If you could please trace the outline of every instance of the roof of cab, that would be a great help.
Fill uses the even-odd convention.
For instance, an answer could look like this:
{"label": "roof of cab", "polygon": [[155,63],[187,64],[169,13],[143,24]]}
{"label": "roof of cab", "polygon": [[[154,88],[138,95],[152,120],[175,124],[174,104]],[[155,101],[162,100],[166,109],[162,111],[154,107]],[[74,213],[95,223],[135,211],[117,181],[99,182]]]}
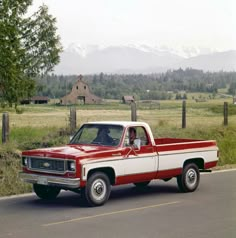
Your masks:
{"label": "roof of cab", "polygon": [[108,125],[106,124],[113,125],[121,125],[125,127],[130,126],[135,126],[148,125],[148,124],[144,122],[128,121],[96,121],[92,122],[88,122],[84,124],[104,124]]}

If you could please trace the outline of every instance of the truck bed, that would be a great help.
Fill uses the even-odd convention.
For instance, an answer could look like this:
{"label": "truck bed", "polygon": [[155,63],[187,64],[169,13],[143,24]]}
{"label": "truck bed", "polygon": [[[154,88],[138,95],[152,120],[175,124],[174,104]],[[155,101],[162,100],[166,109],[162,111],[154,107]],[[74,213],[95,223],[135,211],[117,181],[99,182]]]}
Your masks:
{"label": "truck bed", "polygon": [[178,150],[203,148],[214,147],[216,146],[216,141],[214,140],[208,140],[190,139],[172,138],[156,138],[158,139],[154,139],[157,147],[157,151],[169,151]]}

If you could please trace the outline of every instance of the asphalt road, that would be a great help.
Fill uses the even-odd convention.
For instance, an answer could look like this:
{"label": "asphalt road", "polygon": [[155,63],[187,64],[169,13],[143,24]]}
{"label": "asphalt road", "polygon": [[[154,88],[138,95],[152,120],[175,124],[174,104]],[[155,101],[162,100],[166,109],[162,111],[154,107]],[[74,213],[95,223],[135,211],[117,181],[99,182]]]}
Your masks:
{"label": "asphalt road", "polygon": [[124,238],[128,237],[143,238],[149,237],[168,238],[236,238],[236,170],[202,175],[200,185],[196,192],[184,194],[179,192],[176,183],[176,178],[168,182],[153,181],[145,191],[138,190],[132,185],[113,187],[110,199],[104,206],[92,208],[85,207],[81,202],[79,195],[69,192],[62,192],[55,201],[43,201],[39,199],[34,195],[30,195],[4,199],[0,199],[0,238],[6,238],[10,237],[19,238],[64,238],[71,237],[91,238],[96,237],[107,238],[120,237]]}

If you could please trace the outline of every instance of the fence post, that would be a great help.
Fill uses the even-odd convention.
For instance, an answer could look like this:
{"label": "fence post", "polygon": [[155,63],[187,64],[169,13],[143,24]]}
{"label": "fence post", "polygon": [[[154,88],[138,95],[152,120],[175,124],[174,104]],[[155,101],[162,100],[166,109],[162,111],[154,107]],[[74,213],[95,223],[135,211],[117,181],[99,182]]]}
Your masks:
{"label": "fence post", "polygon": [[9,139],[9,117],[8,113],[3,113],[2,118],[2,143],[6,143]]}
{"label": "fence post", "polygon": [[137,121],[137,116],[136,107],[136,103],[135,102],[131,102],[131,121]]}
{"label": "fence post", "polygon": [[183,101],[182,106],[182,128],[186,128],[186,101]]}
{"label": "fence post", "polygon": [[76,108],[74,107],[70,107],[70,129],[71,133],[74,133],[76,129],[76,123],[77,125],[76,120]]}
{"label": "fence post", "polygon": [[228,103],[226,102],[224,102],[224,126],[227,126],[228,124]]}

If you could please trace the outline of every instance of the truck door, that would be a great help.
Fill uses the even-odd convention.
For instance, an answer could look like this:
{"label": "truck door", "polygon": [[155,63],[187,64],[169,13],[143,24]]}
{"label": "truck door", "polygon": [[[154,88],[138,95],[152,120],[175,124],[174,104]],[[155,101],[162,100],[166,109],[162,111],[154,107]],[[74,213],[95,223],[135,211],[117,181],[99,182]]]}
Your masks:
{"label": "truck door", "polygon": [[[148,135],[144,127],[138,126],[140,127],[136,127],[128,128],[126,132],[126,138],[125,138],[123,154],[124,158],[122,162],[124,166],[124,178],[126,181],[126,183],[131,183],[151,180],[155,178],[157,170],[157,153],[156,153]],[[131,140],[132,135],[131,134],[134,128],[136,139],[140,140],[140,147],[137,147]]]}

